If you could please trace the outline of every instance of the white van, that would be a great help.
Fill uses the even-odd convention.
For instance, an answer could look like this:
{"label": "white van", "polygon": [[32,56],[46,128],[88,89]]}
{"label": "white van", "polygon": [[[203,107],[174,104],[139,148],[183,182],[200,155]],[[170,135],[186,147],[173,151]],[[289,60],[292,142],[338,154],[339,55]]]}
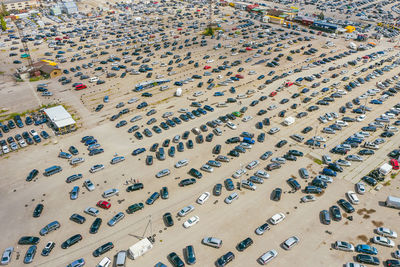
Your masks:
{"label": "white van", "polygon": [[97,82],[99,79],[98,77],[91,77],[89,81],[91,83]]}
{"label": "white van", "polygon": [[124,267],[125,265],[127,253],[126,251],[120,251],[116,256],[116,261],[115,266],[118,267]]}
{"label": "white van", "polygon": [[102,196],[105,198],[108,198],[113,196],[119,193],[119,190],[117,189],[110,189],[105,191],[104,191]]}
{"label": "white van", "polygon": [[96,267],[109,267],[111,263],[111,261],[108,257],[104,257],[99,263]]}

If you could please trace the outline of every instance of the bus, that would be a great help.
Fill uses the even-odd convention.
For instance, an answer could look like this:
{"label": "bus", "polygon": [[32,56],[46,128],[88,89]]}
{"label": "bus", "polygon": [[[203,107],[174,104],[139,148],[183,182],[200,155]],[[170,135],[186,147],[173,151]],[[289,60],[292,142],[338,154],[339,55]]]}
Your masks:
{"label": "bus", "polygon": [[45,168],[44,175],[46,176],[50,176],[57,173],[62,171],[62,167],[60,166],[55,165],[51,167],[50,167],[46,169]]}

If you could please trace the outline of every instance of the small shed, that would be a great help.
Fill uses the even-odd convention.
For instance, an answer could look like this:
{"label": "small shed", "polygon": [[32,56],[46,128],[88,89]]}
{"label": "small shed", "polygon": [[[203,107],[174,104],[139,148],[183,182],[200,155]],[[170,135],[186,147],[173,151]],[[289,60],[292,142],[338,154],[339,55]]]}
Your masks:
{"label": "small shed", "polygon": [[76,122],[72,117],[70,114],[63,106],[59,105],[51,108],[44,109],[43,112],[48,118],[48,120],[50,123],[50,127],[52,127],[56,133],[57,134],[65,134],[76,130]]}
{"label": "small shed", "polygon": [[47,74],[51,77],[49,78],[54,78],[61,75],[61,69],[56,66],[48,65],[44,65],[39,68],[39,70],[43,73]]}

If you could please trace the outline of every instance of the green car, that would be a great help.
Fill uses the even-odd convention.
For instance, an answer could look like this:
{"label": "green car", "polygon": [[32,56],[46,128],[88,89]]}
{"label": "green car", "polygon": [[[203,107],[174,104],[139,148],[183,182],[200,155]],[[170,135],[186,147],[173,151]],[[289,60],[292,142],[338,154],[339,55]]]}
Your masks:
{"label": "green car", "polygon": [[130,214],[131,214],[144,208],[144,204],[142,203],[138,203],[134,204],[128,207],[127,209],[127,213]]}
{"label": "green car", "polygon": [[243,115],[238,111],[234,111],[236,112],[232,112],[232,116],[233,115],[236,117],[240,117]]}

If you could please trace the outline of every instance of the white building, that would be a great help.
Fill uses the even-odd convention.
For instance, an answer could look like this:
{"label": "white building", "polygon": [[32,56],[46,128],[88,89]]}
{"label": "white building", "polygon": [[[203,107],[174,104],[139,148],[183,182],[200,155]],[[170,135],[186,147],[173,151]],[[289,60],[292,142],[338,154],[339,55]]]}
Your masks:
{"label": "white building", "polygon": [[50,123],[50,128],[51,126],[54,130],[56,134],[65,134],[76,130],[76,122],[69,113],[64,107],[60,105],[61,106],[57,106],[50,108],[44,109],[43,111],[44,113],[47,117]]}

